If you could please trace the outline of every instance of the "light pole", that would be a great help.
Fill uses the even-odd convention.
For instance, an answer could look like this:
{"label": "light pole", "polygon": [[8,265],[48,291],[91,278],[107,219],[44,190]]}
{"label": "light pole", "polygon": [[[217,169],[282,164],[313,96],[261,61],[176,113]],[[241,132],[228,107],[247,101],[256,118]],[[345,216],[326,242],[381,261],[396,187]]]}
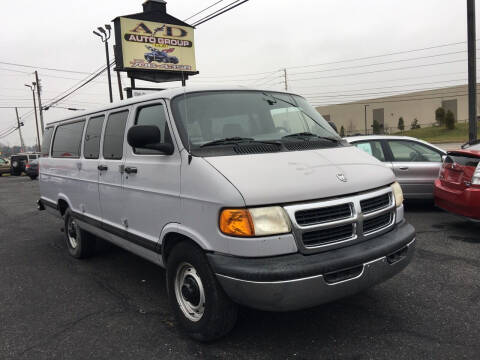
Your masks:
{"label": "light pole", "polygon": [[108,24],[106,24],[105,27],[107,31],[102,27],[97,28],[100,33],[94,30],[93,33],[101,38],[102,41],[105,45],[106,58],[107,68],[108,83],[109,89],[109,93],[110,103],[114,102],[113,101],[112,90],[111,78],[110,67],[109,54],[108,41],[111,35],[111,26]]}
{"label": "light pole", "polygon": [[367,107],[370,105],[364,105],[364,121],[365,131],[365,135],[368,135],[367,128]]}
{"label": "light pole", "polygon": [[35,92],[36,82],[32,82],[32,85],[26,84],[24,85],[27,87],[29,87],[32,92],[33,101],[33,105],[34,105],[33,109],[35,116],[35,120],[37,136],[37,151],[40,152],[41,150],[40,140],[38,122],[37,113],[36,109],[36,105]]}

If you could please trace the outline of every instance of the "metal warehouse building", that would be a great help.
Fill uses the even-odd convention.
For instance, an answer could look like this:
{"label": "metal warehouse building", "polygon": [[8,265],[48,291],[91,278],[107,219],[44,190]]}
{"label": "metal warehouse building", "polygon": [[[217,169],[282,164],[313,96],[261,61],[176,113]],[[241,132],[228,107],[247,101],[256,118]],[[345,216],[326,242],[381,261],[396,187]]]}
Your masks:
{"label": "metal warehouse building", "polygon": [[394,133],[399,131],[397,127],[399,118],[403,117],[406,131],[410,127],[415,118],[422,127],[434,125],[435,121],[435,110],[439,107],[452,111],[457,121],[462,122],[468,121],[468,90],[467,85],[461,85],[431,90],[414,92],[398,95],[352,102],[332,105],[321,106],[315,107],[326,120],[333,121],[340,131],[341,126],[344,127],[346,136],[358,133],[365,134],[365,127],[368,133],[372,133],[372,124],[375,119],[383,126],[385,133]]}

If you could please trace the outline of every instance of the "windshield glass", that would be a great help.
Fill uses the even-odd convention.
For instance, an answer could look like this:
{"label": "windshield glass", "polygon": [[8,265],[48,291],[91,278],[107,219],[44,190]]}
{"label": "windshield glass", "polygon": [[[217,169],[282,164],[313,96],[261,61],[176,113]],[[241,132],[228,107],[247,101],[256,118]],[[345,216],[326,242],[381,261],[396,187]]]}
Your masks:
{"label": "windshield glass", "polygon": [[252,91],[212,91],[208,92],[189,93],[175,97],[172,101],[172,110],[185,147],[193,150],[205,146],[209,146],[211,142],[221,143],[244,140],[249,141],[272,141],[285,142],[297,137],[314,139],[318,137],[339,142],[341,139],[323,118],[306,100],[299,96],[274,92]]}

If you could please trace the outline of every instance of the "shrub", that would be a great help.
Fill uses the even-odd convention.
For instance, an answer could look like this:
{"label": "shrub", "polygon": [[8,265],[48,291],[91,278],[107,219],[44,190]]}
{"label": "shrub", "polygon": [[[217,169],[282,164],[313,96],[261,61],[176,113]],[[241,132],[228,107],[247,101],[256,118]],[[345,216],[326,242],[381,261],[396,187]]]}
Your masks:
{"label": "shrub", "polygon": [[398,121],[398,128],[400,131],[404,131],[405,127],[405,125],[403,117],[400,117]]}
{"label": "shrub", "polygon": [[449,110],[448,110],[445,116],[445,124],[447,129],[451,130],[455,128],[455,118],[453,112],[452,112]]}
{"label": "shrub", "polygon": [[381,130],[381,126],[379,122],[376,120],[374,120],[373,123],[372,127],[373,129],[373,134],[380,134]]}
{"label": "shrub", "polygon": [[421,127],[419,123],[417,118],[415,118],[412,122],[411,124],[411,128],[412,130],[415,129],[419,129]]}
{"label": "shrub", "polygon": [[345,129],[343,125],[342,124],[340,131],[340,135],[342,138],[345,137]]}
{"label": "shrub", "polygon": [[446,121],[446,113],[444,108],[442,107],[440,107],[435,110],[435,118],[438,124],[441,126],[445,125]]}

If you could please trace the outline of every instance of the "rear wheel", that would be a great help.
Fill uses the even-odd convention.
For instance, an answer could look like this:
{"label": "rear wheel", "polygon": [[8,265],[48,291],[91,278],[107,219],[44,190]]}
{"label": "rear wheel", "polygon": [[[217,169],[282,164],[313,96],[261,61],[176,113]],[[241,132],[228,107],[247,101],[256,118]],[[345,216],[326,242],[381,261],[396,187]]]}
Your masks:
{"label": "rear wheel", "polygon": [[76,219],[72,215],[71,209],[67,209],[64,214],[65,228],[65,237],[68,250],[71,256],[79,259],[88,257],[92,255],[94,251],[95,247],[95,237],[81,229],[78,225]]}
{"label": "rear wheel", "polygon": [[181,327],[194,339],[202,341],[210,341],[226,335],[233,327],[237,318],[237,305],[230,300],[219,284],[207,261],[205,254],[199,247],[187,242],[182,242],[175,246],[170,255],[167,264],[167,288],[170,303],[176,318]]}
{"label": "rear wheel", "polygon": [[30,176],[29,176],[31,180],[33,180],[37,179],[37,176],[36,175],[32,175]]}

